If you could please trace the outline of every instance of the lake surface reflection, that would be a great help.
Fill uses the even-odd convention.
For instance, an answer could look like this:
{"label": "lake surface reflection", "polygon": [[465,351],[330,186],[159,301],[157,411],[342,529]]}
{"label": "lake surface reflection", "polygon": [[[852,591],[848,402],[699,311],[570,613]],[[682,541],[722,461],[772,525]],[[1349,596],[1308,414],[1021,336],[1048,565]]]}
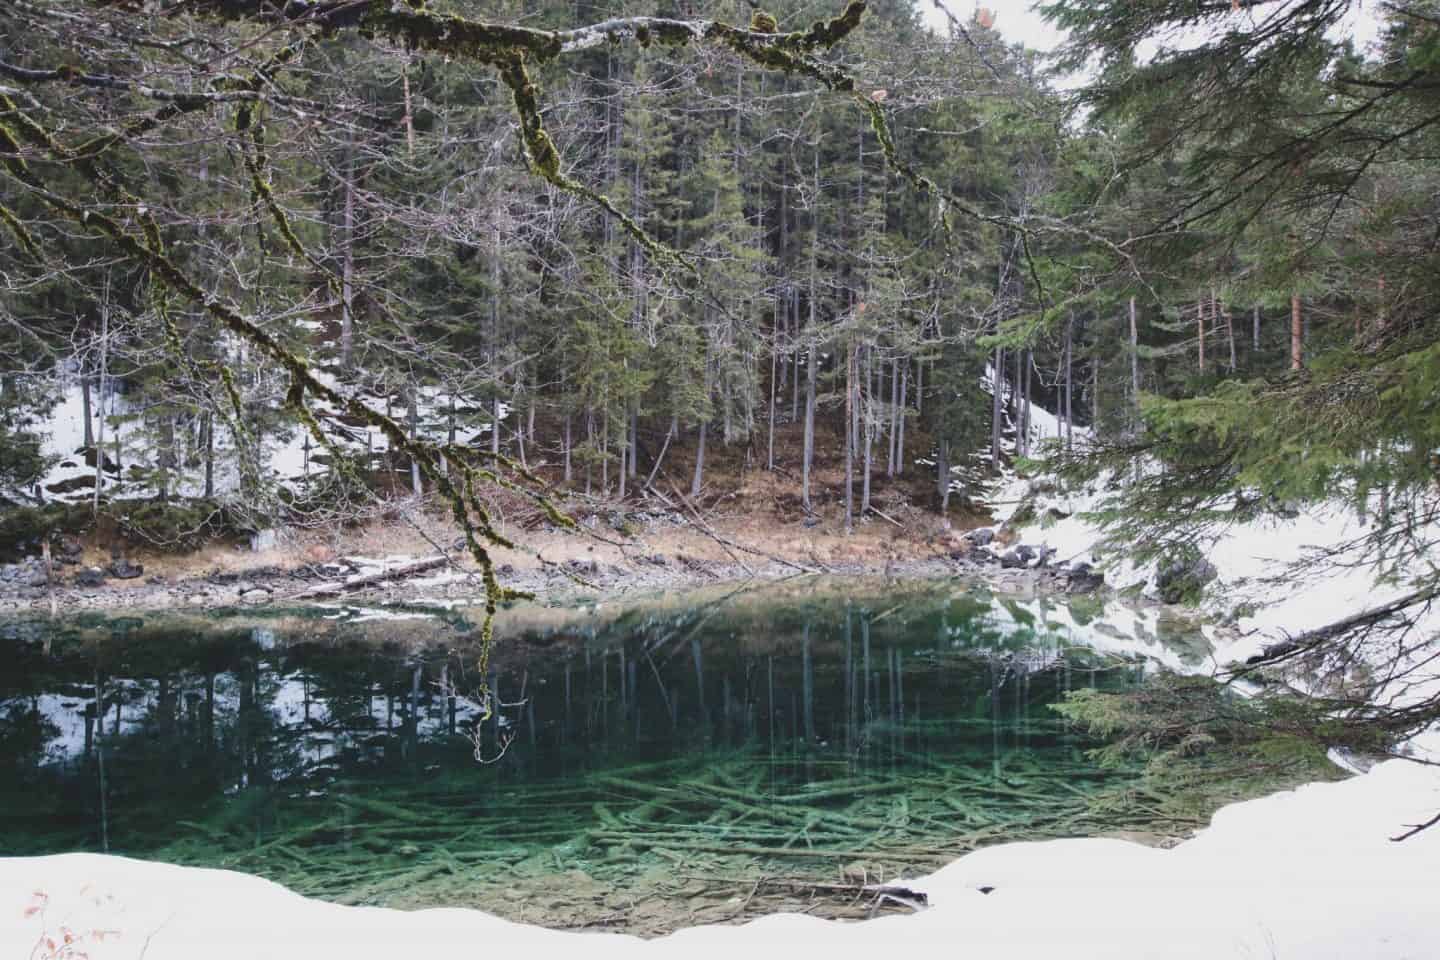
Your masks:
{"label": "lake surface reflection", "polygon": [[[1193,633],[1155,637],[1156,625],[1129,612],[1005,598],[951,583],[830,582],[810,578],[781,584],[719,587],[683,596],[570,608],[516,607],[502,615],[489,681],[496,708],[482,705],[467,611],[327,607],[195,617],[176,614],[0,622],[0,855],[90,850],[251,871],[328,900],[412,906],[471,904],[505,913],[519,890],[526,918],[561,926],[590,925],[630,906],[618,925],[643,931],[676,925],[675,903],[686,903],[685,922],[730,918],[714,883],[758,876],[839,876],[926,869],[984,842],[1087,832],[1088,816],[1134,774],[1095,766],[1084,751],[1093,745],[1047,708],[1072,688],[1117,689],[1145,681],[1146,661],[1115,652],[1136,649],[1165,661],[1202,655]],[[642,922],[649,900],[658,919]]]}

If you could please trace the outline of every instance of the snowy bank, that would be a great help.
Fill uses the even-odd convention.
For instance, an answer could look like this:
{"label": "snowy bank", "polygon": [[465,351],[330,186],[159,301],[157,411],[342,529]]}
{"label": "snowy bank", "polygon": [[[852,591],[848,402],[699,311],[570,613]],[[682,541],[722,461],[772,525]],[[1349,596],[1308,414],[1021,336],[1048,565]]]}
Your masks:
{"label": "snowy bank", "polygon": [[921,913],[846,924],[787,913],[740,926],[691,928],[654,941],[597,933],[560,933],[506,921],[475,911],[448,909],[413,912],[340,906],[308,899],[249,875],[86,854],[0,859],[0,957],[62,956],[64,930],[92,960],[144,957],[148,960],[328,958],[391,960],[394,956],[551,955],[686,957],[771,956],[798,949],[829,958],[869,958],[902,948],[909,957],[1066,958],[1416,958],[1440,956],[1440,929],[1433,914],[1440,895],[1440,827],[1397,843],[1388,839],[1440,810],[1440,770],[1395,760],[1345,782],[1318,784],[1221,809],[1201,835],[1167,851],[1109,838],[1003,845],[979,851],[908,885],[927,892],[932,906]]}

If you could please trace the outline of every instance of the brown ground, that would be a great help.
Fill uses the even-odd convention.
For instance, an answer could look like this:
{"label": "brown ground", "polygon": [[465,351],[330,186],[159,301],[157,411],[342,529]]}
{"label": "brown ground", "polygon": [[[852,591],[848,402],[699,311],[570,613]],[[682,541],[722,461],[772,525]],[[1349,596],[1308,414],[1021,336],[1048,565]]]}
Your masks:
{"label": "brown ground", "polygon": [[[959,535],[991,519],[953,499],[949,520],[938,517],[932,472],[914,464],[902,478],[886,479],[883,442],[875,445],[871,502],[880,514],[858,515],[861,491],[860,464],[856,469],[854,526],[850,534],[844,530],[844,457],[841,437],[820,431],[812,479],[812,513],[800,505],[799,425],[776,427],[776,470],[764,470],[764,435],[749,448],[710,443],[704,485],[698,497],[688,497],[694,458],[694,440],[672,443],[652,490],[636,491],[633,481],[624,502],[612,494],[601,497],[598,472],[589,497],[581,473],[572,492],[557,487],[557,505],[581,525],[579,533],[552,528],[534,505],[511,493],[494,489],[485,498],[501,532],[521,546],[491,551],[505,582],[531,591],[575,586],[556,570],[561,566],[602,587],[662,585],[806,570],[840,572],[900,572],[918,565],[939,563],[960,546]],[[421,507],[405,499],[389,519],[347,529],[282,530],[276,548],[254,553],[246,543],[213,543],[183,556],[130,547],[128,556],[145,567],[145,578],[115,581],[87,591],[62,585],[56,590],[58,607],[208,605],[235,601],[246,585],[273,575],[274,569],[297,570],[352,556],[431,555],[443,546],[461,570],[474,571],[474,563],[457,544],[458,530],[448,518],[448,507],[432,501]],[[50,599],[45,590],[21,590],[0,598],[0,607],[45,607]],[[111,545],[92,535],[81,564],[103,566],[110,560]],[[300,582],[273,587],[269,599],[278,601],[305,588]],[[473,582],[445,590],[450,595],[476,591]],[[536,472],[558,481],[557,468],[541,465]],[[693,523],[692,506],[715,537]]]}

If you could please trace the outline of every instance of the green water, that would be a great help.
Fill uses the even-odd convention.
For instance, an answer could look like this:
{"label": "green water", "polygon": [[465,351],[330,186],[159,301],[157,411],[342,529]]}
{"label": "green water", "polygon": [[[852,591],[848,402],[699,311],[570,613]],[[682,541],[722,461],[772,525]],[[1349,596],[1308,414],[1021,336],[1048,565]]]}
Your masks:
{"label": "green water", "polygon": [[[1107,628],[1103,611],[1021,603],[947,584],[832,584],[813,582],[560,610],[519,607],[502,618],[490,682],[500,705],[483,721],[465,612],[382,620],[331,608],[193,618],[178,614],[0,622],[0,855],[90,850],[249,871],[331,900],[409,906],[468,904],[561,926],[602,924],[657,931],[685,920],[726,919],[732,886],[754,877],[873,877],[930,869],[972,847],[1003,840],[1094,833],[1106,827],[1134,772],[1099,768],[1085,754],[1095,743],[1067,727],[1047,706],[1072,688],[1118,689],[1144,682],[1145,662],[1098,654],[1087,643]],[[1146,639],[1157,652],[1169,645],[1195,655],[1195,637],[1183,632]]]}

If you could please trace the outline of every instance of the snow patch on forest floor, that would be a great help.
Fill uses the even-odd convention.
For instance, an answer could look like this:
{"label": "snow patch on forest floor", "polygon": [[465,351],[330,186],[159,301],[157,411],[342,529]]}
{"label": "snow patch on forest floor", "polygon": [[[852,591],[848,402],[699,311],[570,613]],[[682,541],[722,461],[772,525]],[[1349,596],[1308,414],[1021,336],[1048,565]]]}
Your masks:
{"label": "snow patch on forest floor", "polygon": [[[590,958],[774,956],[798,949],[829,958],[872,958],[902,947],[908,957],[1071,958],[1416,958],[1440,955],[1440,933],[1432,913],[1440,893],[1440,828],[1394,843],[1391,838],[1440,809],[1440,770],[1393,760],[1345,782],[1316,784],[1223,808],[1200,835],[1166,851],[1106,837],[990,846],[905,885],[927,893],[931,907],[918,913],[849,924],[784,913],[740,926],[698,926],[650,942],[623,935],[555,932],[464,909],[405,911],[341,906],[304,898],[268,881],[235,872],[184,867],[90,854],[0,859],[0,956],[88,956],[94,960],[143,956],[148,960],[295,958],[491,955],[542,956],[582,953]],[[72,953],[60,952],[66,930],[74,938]]]}

